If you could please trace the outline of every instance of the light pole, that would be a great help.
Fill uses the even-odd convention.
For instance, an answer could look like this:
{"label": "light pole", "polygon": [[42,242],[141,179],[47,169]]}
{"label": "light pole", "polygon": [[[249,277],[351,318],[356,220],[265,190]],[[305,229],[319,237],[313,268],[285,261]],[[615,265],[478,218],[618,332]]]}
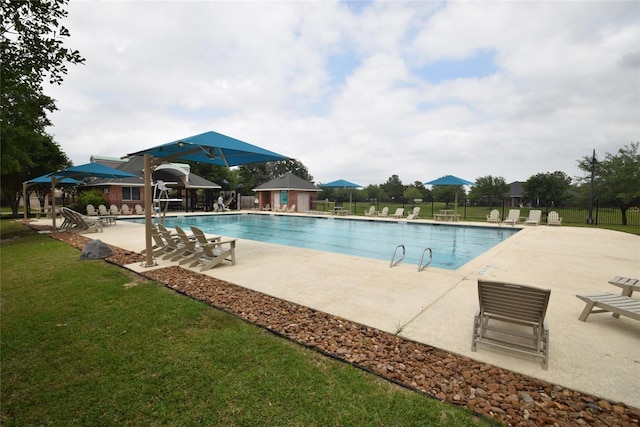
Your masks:
{"label": "light pole", "polygon": [[590,184],[589,207],[589,211],[588,215],[587,224],[594,224],[593,215],[593,204],[594,190],[595,170],[597,162],[595,151],[594,148],[592,158],[590,164],[591,175]]}

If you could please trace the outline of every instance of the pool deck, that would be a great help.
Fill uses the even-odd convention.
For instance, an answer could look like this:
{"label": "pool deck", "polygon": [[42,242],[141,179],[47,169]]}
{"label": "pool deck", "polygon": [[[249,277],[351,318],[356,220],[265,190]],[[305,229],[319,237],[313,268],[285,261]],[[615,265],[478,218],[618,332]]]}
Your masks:
{"label": "pool deck", "polygon": [[[607,230],[565,226],[557,227],[543,225],[524,227],[521,231],[455,271],[428,267],[419,273],[416,265],[401,264],[390,269],[389,262],[239,239],[236,248],[236,265],[223,264],[204,273],[210,276],[389,332],[451,352],[614,401],[640,409],[640,322],[624,317],[614,318],[609,314],[592,314],[584,323],[577,319],[586,304],[574,295],[604,292],[619,293],[620,289],[606,283],[615,276],[640,278],[640,236]],[[539,359],[501,349],[479,345],[476,352],[471,351],[473,317],[478,307],[476,280],[480,277],[546,288],[552,290],[547,315],[550,332],[549,369],[543,370]],[[144,249],[144,225],[118,220],[117,225],[105,227],[103,233],[89,233],[84,235],[121,248],[138,252]],[[137,272],[150,270],[137,263],[126,266]],[[159,259],[157,269],[173,264]],[[483,226],[488,224],[458,222],[453,224]],[[51,224],[50,220],[41,220],[41,224]]]}

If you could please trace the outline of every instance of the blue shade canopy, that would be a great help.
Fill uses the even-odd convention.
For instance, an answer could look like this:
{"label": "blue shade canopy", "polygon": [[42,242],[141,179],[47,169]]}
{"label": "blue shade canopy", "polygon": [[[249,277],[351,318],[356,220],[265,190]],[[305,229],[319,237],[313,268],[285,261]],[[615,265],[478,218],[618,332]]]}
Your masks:
{"label": "blue shade canopy", "polygon": [[468,181],[458,177],[451,175],[447,175],[432,181],[426,182],[425,181],[424,185],[475,185],[475,182]]}
{"label": "blue shade canopy", "polygon": [[290,160],[294,160],[282,155],[216,132],[210,131],[204,133],[188,137],[133,153],[127,157],[144,155],[145,159],[144,175],[145,183],[145,239],[146,261],[142,264],[147,267],[154,265],[152,253],[152,241],[151,232],[152,228],[151,211],[151,170],[164,162],[169,162],[177,160],[197,162],[229,167],[246,164]]}
{"label": "blue shade canopy", "polygon": [[[47,174],[25,181],[29,184],[51,184],[51,174]],[[57,184],[68,185],[75,185],[82,184],[82,181],[72,178],[67,177],[56,181]]]}
{"label": "blue shade canopy", "polygon": [[201,134],[184,138],[134,153],[127,155],[131,156],[148,154],[156,158],[171,161],[178,159],[224,166],[233,166],[245,164],[274,161],[291,160],[291,158],[276,153],[213,131],[209,131]]}
{"label": "blue shade canopy", "polygon": [[348,188],[359,188],[363,186],[344,180],[340,179],[329,183],[323,184],[322,183],[321,187],[329,187]]}
{"label": "blue shade canopy", "polygon": [[82,165],[70,167],[51,173],[50,176],[54,176],[57,179],[65,177],[78,179],[91,177],[108,178],[124,178],[137,177],[136,175],[117,169],[106,166],[99,163],[90,162]]}

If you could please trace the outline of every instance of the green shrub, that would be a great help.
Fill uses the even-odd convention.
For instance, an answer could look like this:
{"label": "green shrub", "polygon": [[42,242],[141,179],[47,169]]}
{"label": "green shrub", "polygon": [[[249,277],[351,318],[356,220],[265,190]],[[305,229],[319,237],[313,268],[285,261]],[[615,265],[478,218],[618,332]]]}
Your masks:
{"label": "green shrub", "polygon": [[82,192],[77,198],[77,203],[79,211],[86,214],[86,205],[91,204],[97,208],[101,204],[106,204],[106,202],[101,191],[97,189],[92,189]]}

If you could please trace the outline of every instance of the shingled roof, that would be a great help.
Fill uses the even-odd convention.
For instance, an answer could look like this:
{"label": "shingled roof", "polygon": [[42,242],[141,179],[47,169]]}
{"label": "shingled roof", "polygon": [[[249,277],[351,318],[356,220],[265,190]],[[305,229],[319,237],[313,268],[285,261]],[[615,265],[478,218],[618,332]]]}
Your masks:
{"label": "shingled roof", "polygon": [[323,191],[313,184],[289,172],[284,174],[253,189],[254,192],[263,191],[286,190],[311,191]]}

